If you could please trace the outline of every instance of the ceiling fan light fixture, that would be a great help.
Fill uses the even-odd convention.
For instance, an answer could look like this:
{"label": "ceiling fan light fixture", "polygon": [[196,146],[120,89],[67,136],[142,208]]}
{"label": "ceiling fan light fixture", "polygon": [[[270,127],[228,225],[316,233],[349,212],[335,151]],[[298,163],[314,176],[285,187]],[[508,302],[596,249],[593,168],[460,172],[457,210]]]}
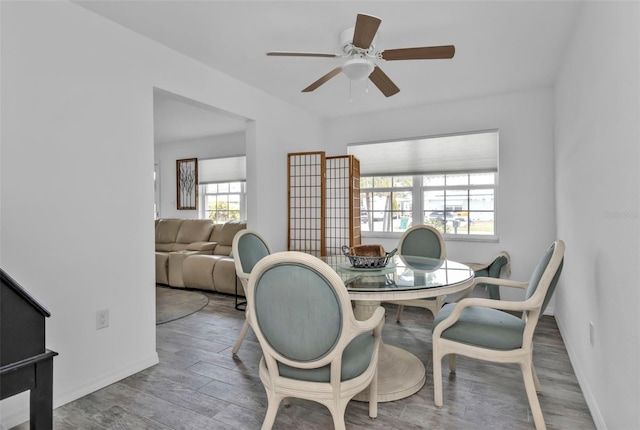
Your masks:
{"label": "ceiling fan light fixture", "polygon": [[363,58],[357,58],[346,61],[342,67],[342,71],[349,79],[354,80],[363,80],[367,78],[371,73],[374,70],[375,66],[373,62],[367,59]]}

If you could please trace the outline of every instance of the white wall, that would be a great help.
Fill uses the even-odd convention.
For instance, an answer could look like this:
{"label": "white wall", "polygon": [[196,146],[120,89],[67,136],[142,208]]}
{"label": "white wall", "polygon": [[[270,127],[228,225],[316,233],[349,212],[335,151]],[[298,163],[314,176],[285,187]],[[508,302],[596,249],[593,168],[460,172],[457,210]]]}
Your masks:
{"label": "white wall", "polygon": [[[311,115],[110,22],[70,2],[1,2],[2,76],[1,123],[2,152],[1,167],[1,265],[51,310],[52,316],[47,322],[47,346],[61,354],[54,361],[54,406],[58,406],[158,362],[155,347],[153,192],[153,92],[156,87],[253,120],[247,128],[246,151],[250,170],[249,224],[265,233],[275,250],[286,246],[286,152],[321,146],[322,124]],[[2,401],[0,424],[9,427],[27,419],[28,402],[24,394]],[[110,327],[95,331],[95,312],[106,308],[110,309]]]}
{"label": "white wall", "polygon": [[177,210],[176,199],[176,160],[180,159],[191,158],[205,159],[227,157],[239,155],[245,155],[246,149],[245,132],[207,137],[178,142],[155,145],[155,159],[159,164],[160,208],[159,212],[160,218],[198,218],[198,210]]}
{"label": "white wall", "polygon": [[[640,244],[640,5],[636,2],[587,2],[582,7],[556,86],[556,160],[558,233],[567,243],[562,283],[558,290],[556,317],[576,372],[598,429],[640,429],[640,375],[638,370],[640,361],[639,307]],[[590,343],[589,322],[594,322],[594,343]]]}
{"label": "white wall", "polygon": [[[414,137],[499,128],[499,189],[497,199],[498,232],[499,242],[479,242],[447,241],[447,256],[458,261],[487,261],[499,251],[504,250],[510,252],[512,264],[512,279],[527,280],[543,252],[555,239],[555,208],[553,166],[553,89],[540,89],[526,92],[502,95],[444,104],[421,106],[406,109],[334,120],[328,123],[327,142],[331,155],[346,153],[346,145],[351,143]],[[366,238],[366,242],[382,243],[387,250],[397,246],[397,239]],[[520,297],[520,292],[503,290],[504,297]],[[553,302],[547,310],[552,311]]]}

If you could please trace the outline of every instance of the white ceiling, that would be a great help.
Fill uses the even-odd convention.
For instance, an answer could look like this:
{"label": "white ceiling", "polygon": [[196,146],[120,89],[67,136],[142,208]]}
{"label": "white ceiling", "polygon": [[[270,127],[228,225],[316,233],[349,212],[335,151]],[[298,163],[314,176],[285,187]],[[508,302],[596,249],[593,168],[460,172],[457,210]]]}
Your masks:
{"label": "white ceiling", "polygon": [[219,135],[241,132],[245,130],[246,121],[241,118],[234,117],[229,114],[186,98],[160,90],[154,90],[154,145],[204,138]]}
{"label": "white ceiling", "polygon": [[[361,1],[223,1],[212,0],[190,1],[135,1],[81,1],[77,3],[103,16],[264,91],[326,118],[479,97],[552,85],[572,30],[572,24],[580,2],[568,1]],[[341,31],[354,25],[357,12],[379,16],[383,20],[378,32],[377,48],[383,49],[454,44],[456,49],[455,57],[449,60],[377,61],[378,65],[400,88],[400,93],[386,99],[370,82],[367,94],[363,82],[354,82],[350,90],[349,80],[341,73],[311,93],[300,93],[303,89],[344,61],[334,58],[266,57],[265,52],[274,50],[285,51],[340,52],[338,36]]]}

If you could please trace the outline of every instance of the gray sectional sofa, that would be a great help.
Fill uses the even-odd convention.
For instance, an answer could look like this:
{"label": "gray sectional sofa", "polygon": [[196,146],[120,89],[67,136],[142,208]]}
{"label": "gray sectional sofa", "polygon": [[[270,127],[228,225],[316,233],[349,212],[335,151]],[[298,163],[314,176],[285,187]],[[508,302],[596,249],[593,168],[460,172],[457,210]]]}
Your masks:
{"label": "gray sectional sofa", "polygon": [[[232,244],[233,238],[238,231],[246,228],[246,222],[229,222],[222,224],[215,224],[212,220],[204,219],[161,219],[155,221],[155,244],[156,282],[178,288],[193,288],[231,294],[235,294],[236,288],[235,266],[232,254]],[[238,288],[238,293],[242,294],[242,288]]]}

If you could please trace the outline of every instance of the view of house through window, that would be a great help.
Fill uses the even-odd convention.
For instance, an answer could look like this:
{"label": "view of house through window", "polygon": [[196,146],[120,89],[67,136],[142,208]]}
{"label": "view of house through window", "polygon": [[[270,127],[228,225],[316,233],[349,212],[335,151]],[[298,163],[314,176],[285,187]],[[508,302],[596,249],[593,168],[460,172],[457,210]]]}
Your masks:
{"label": "view of house through window", "polygon": [[349,145],[349,153],[358,156],[361,164],[361,225],[363,236],[395,234],[399,235],[414,225],[424,224],[433,226],[447,237],[497,239],[496,212],[498,136],[497,130],[398,141]]}
{"label": "view of house through window", "polygon": [[361,178],[361,224],[363,232],[403,232],[415,224],[431,225],[444,234],[463,235],[495,235],[495,172],[480,173],[450,174],[403,176],[371,176]]}

